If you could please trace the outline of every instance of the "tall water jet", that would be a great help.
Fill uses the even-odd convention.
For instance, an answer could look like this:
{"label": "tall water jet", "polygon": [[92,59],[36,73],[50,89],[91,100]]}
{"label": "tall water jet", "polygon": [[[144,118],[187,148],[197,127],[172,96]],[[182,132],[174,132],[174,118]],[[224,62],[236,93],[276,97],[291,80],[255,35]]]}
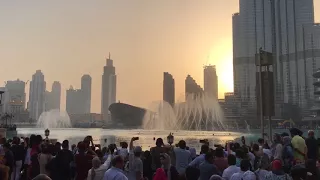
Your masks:
{"label": "tall water jet", "polygon": [[43,112],[40,116],[37,122],[37,127],[42,128],[71,128],[71,122],[68,114],[66,113],[68,112],[57,110],[59,109],[55,109],[45,112]]}
{"label": "tall water jet", "polygon": [[187,96],[186,101],[182,103],[178,103],[173,107],[169,104],[162,101],[154,103],[150,106],[150,111],[146,113],[144,117],[143,124],[144,129],[172,130],[178,130],[182,129],[187,130],[224,130],[225,128],[223,124],[224,116],[221,108],[217,100],[217,99],[211,97],[204,94],[194,96]]}

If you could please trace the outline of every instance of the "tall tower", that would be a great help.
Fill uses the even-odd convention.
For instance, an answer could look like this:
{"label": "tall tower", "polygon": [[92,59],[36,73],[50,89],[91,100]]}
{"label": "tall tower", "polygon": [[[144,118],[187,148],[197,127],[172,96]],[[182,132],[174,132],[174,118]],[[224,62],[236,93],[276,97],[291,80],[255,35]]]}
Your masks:
{"label": "tall tower", "polygon": [[54,81],[52,85],[52,89],[51,93],[52,99],[52,109],[56,109],[60,110],[61,98],[61,86],[60,82],[56,81]]}
{"label": "tall tower", "polygon": [[283,105],[286,104],[296,105],[302,107],[304,99],[306,98],[303,93],[313,88],[305,86],[305,65],[306,61],[303,39],[303,26],[314,23],[314,13],[313,0],[239,0],[240,12],[233,15],[233,56],[234,78],[234,91],[236,99],[240,101],[242,114],[243,115],[253,112],[252,119],[255,119],[256,111],[256,68],[255,63],[260,47],[265,51],[272,52],[274,56],[273,67],[275,90],[276,116],[283,114]]}
{"label": "tall tower", "polygon": [[83,75],[81,79],[81,89],[83,94],[84,104],[84,109],[83,113],[85,114],[89,114],[91,111],[91,90],[92,80],[91,76],[86,74],[87,75]]}
{"label": "tall tower", "polygon": [[113,65],[113,61],[110,56],[110,52],[109,54],[109,56],[106,60],[106,66],[104,66],[104,71],[102,77],[102,89],[101,108],[101,113],[103,117],[104,120],[109,121],[109,107],[111,104],[116,102],[116,79],[115,68]]}
{"label": "tall tower", "polygon": [[163,87],[163,100],[167,102],[172,106],[174,106],[175,100],[175,81],[172,75],[167,72],[164,72]]}
{"label": "tall tower", "polygon": [[218,77],[216,71],[216,67],[211,65],[204,67],[204,91],[207,95],[212,97],[218,99]]}
{"label": "tall tower", "polygon": [[41,70],[37,70],[35,74],[32,76],[32,80],[30,83],[29,102],[29,117],[34,120],[37,120],[41,114],[44,110],[45,103],[45,99],[46,81],[45,83],[43,72],[42,74]]}

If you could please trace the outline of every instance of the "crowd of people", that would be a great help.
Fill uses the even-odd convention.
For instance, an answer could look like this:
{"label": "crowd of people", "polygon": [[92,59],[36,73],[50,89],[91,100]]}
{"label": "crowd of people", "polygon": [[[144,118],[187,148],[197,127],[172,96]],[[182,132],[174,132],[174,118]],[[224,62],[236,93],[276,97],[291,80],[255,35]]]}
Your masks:
{"label": "crowd of people", "polygon": [[67,139],[61,143],[57,142],[53,145],[48,139],[44,139],[39,135],[32,135],[28,138],[21,138],[15,137],[11,140],[2,138],[0,142],[0,180],[98,180],[218,180],[320,180],[319,165],[319,143],[313,131],[308,131],[308,137],[303,137],[300,129],[292,128],[289,133],[275,134],[271,143],[266,139],[259,138],[256,143],[247,144],[243,136],[240,143],[228,142],[225,146],[219,145],[210,146],[209,141],[202,141],[201,151],[197,154],[196,149],[188,146],[184,140],[179,141],[176,146],[166,145],[160,137],[156,141],[156,146],[144,152],[140,146],[134,146],[134,142],[139,140],[139,137],[133,137],[129,144],[121,141],[119,149],[115,143],[103,148],[94,144],[91,136],[87,136],[82,142],[70,146]]}

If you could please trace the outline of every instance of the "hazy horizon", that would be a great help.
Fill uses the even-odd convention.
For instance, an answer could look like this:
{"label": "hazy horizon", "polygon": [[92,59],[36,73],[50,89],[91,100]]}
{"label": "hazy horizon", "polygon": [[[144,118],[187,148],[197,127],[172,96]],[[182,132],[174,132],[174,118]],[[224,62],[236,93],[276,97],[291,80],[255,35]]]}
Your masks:
{"label": "hazy horizon", "polygon": [[[141,0],[91,0],[48,1],[34,0],[25,1],[13,0],[0,0],[0,58],[2,63],[0,67],[0,87],[4,85],[4,81],[19,79],[26,81],[31,79],[33,74],[39,69],[44,73],[47,84],[47,90],[51,91],[52,82],[59,81],[62,85],[61,109],[65,109],[66,91],[71,85],[76,88],[80,88],[80,82],[82,74],[90,74],[92,78],[92,100],[91,111],[100,113],[101,98],[101,78],[109,51],[116,67],[117,81],[117,100],[122,102],[147,108],[151,101],[162,100],[162,88],[163,72],[170,72],[175,79],[176,87],[176,100],[182,100],[184,96],[184,80],[189,73],[203,88],[203,65],[208,64],[216,65],[219,83],[219,98],[223,98],[224,92],[233,92],[232,45],[232,14],[239,11],[239,0],[203,0],[199,1],[189,0],[163,0],[159,1]],[[316,22],[320,22],[320,0],[314,0]],[[29,83],[26,87],[27,100],[29,95]]]}

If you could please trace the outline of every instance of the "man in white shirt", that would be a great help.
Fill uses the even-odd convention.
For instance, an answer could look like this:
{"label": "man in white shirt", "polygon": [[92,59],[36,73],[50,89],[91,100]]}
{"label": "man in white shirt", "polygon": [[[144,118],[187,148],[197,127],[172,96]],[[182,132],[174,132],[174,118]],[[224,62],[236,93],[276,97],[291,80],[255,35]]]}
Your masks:
{"label": "man in white shirt", "polygon": [[122,168],[123,170],[124,165],[124,161],[122,157],[120,156],[115,156],[112,160],[111,162],[112,166],[110,169],[105,172],[103,180],[128,180],[128,179],[124,174]]}
{"label": "man in white shirt", "polygon": [[[244,174],[248,171],[250,171],[250,167],[251,165],[249,160],[242,160],[240,164],[240,170],[239,172],[232,175],[230,179],[231,180],[244,180],[243,178]],[[246,178],[245,180],[247,180]]]}
{"label": "man in white shirt", "polygon": [[230,154],[229,156],[228,154],[228,163],[229,167],[223,171],[222,178],[224,178],[226,180],[230,180],[231,176],[236,173],[240,172],[240,168],[236,166],[236,157],[234,155]]}

